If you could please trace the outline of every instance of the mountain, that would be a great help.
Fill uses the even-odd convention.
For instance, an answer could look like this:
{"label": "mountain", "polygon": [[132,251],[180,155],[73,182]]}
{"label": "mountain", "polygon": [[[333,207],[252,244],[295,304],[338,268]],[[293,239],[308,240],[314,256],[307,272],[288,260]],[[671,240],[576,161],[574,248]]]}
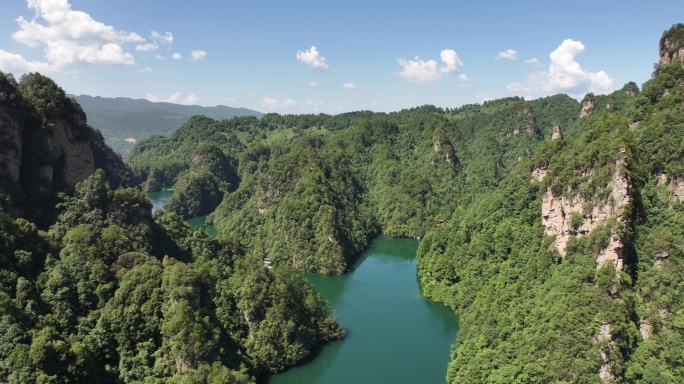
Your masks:
{"label": "mountain", "polygon": [[91,125],[101,131],[108,145],[122,156],[127,157],[136,142],[154,135],[169,135],[195,115],[203,115],[217,120],[228,119],[238,116],[252,116],[261,117],[263,113],[243,108],[234,108],[221,105],[212,107],[205,107],[194,105],[182,105],[165,102],[153,102],[143,99],[119,98],[107,98],[82,95],[77,96],[71,95],[79,103],[85,112]]}
{"label": "mountain", "polygon": [[96,168],[103,168],[112,186],[121,186],[130,181],[132,175],[120,156],[113,152],[105,143],[102,135],[87,124],[85,114],[79,105],[66,95],[52,80],[37,73],[24,76],[18,84],[12,76],[0,73],[0,148],[0,194],[3,198],[2,204],[15,216],[26,217],[42,226],[51,220],[58,193],[72,191],[76,184],[93,174]]}

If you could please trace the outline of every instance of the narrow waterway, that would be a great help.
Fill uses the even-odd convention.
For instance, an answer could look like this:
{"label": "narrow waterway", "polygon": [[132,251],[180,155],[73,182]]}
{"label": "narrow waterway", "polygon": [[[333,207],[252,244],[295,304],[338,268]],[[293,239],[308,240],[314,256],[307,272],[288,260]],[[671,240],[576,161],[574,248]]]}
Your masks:
{"label": "narrow waterway", "polygon": [[[329,343],[308,361],[267,379],[268,384],[351,383],[391,383],[395,384],[410,383],[444,383],[450,354],[450,348],[458,330],[457,318],[450,309],[426,299],[421,295],[416,274],[416,253],[418,242],[412,239],[389,239],[383,235],[374,240],[370,247],[357,261],[350,272],[344,275],[328,277],[312,274],[305,275],[316,291],[329,301],[347,330],[344,340]],[[171,190],[147,194],[154,205],[153,210],[159,209],[174,194]],[[215,228],[204,224],[206,216],[187,220],[192,226],[203,226],[215,233]]]}

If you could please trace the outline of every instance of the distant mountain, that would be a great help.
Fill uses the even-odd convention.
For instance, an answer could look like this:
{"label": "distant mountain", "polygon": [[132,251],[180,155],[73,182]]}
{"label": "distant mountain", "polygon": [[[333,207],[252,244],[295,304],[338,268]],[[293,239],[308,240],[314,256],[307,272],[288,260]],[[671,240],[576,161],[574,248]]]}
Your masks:
{"label": "distant mountain", "polygon": [[147,100],[118,97],[114,98],[95,97],[86,95],[68,95],[75,98],[86,113],[89,124],[101,131],[107,144],[125,158],[137,141],[155,135],[169,135],[195,115],[204,115],[218,120],[227,119],[238,116],[253,116],[260,117],[264,114],[257,111],[241,108],[236,108],[225,106],[205,107],[193,105],[182,105],[165,102],[152,102]]}

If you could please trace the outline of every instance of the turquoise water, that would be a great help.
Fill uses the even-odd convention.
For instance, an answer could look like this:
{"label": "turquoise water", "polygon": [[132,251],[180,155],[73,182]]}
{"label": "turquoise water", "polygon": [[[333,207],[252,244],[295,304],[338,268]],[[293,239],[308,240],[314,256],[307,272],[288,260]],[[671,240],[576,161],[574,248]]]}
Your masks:
{"label": "turquoise water", "polygon": [[[330,302],[348,332],[344,339],[327,344],[307,362],[264,380],[269,384],[303,384],[314,383],[337,384],[379,383],[414,384],[444,383],[450,355],[450,347],[458,330],[457,318],[450,309],[422,297],[416,274],[416,253],[418,242],[412,239],[390,239],[381,235],[358,260],[350,272],[344,275],[328,277],[312,274],[306,274],[314,289]],[[148,193],[154,210],[161,208],[174,192],[167,191]],[[205,224],[206,216],[186,220],[193,226],[203,227],[216,234],[216,228]]]}
{"label": "turquoise water", "polygon": [[[147,193],[148,198],[149,198],[153,205],[152,211],[153,213],[157,210],[163,207],[163,206],[171,197],[173,195],[174,189],[168,189],[158,192],[151,192]],[[190,219],[186,220],[187,223],[194,227],[205,229],[213,234],[217,234],[217,229],[212,225],[206,225],[206,216],[200,216]]]}
{"label": "turquoise water", "polygon": [[316,275],[306,275],[318,293],[330,301],[332,306],[340,316],[340,320],[347,330],[346,339],[325,345],[318,355],[310,362],[273,376],[268,380],[268,384],[340,383],[444,383],[450,354],[450,348],[458,330],[457,318],[450,309],[422,297],[416,275],[416,253],[418,242],[411,239],[392,239],[382,236],[374,241],[369,250],[362,255],[352,271],[342,276],[327,277]]}

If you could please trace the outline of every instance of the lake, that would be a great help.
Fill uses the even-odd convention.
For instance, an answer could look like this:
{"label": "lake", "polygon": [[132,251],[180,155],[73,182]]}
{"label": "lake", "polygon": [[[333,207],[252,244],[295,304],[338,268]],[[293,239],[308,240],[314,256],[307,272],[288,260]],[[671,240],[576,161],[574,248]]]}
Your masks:
{"label": "lake", "polygon": [[355,264],[351,272],[341,276],[328,277],[306,274],[307,278],[321,295],[329,301],[347,330],[345,339],[327,344],[312,361],[273,376],[268,380],[268,384],[333,383],[445,383],[447,365],[450,359],[450,348],[458,330],[457,318],[450,309],[426,299],[421,295],[416,274],[416,253],[418,242],[412,239],[392,239],[382,236],[377,238]]}
{"label": "lake", "polygon": [[[448,308],[428,300],[421,295],[416,272],[416,253],[418,241],[411,239],[392,239],[382,236],[374,240],[368,250],[362,254],[346,275],[328,277],[312,274],[305,275],[316,291],[329,301],[347,330],[344,340],[329,343],[307,362],[265,379],[267,384],[350,383],[422,383],[445,383],[447,365],[450,359],[450,348],[458,330],[458,323],[455,314]],[[147,193],[156,211],[171,197],[173,191]],[[216,231],[213,227],[204,225],[205,216],[188,220],[192,226],[201,226]]]}

